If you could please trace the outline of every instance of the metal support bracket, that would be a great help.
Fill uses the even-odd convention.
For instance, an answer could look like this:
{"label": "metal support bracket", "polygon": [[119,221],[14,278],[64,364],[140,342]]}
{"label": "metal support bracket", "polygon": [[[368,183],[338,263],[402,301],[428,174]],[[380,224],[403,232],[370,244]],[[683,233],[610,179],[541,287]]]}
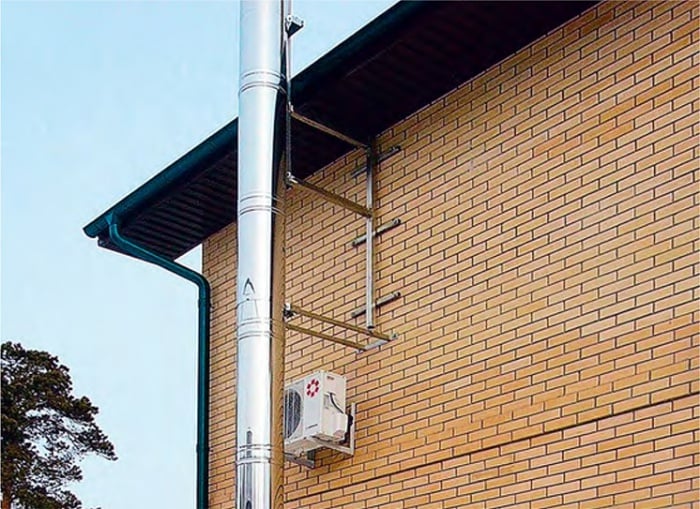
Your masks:
{"label": "metal support bracket", "polygon": [[296,16],[292,15],[287,15],[285,19],[285,30],[288,36],[290,37],[300,30],[304,27],[304,21],[300,18]]}
{"label": "metal support bracket", "polygon": [[304,188],[322,196],[327,200],[360,215],[368,218],[372,218],[372,211],[366,207],[320,187],[300,179],[292,175],[287,175],[287,181],[288,185],[297,186]]}
{"label": "metal support bracket", "polygon": [[[356,403],[352,403],[349,408],[348,412],[350,424],[345,441],[338,444],[313,438],[306,439],[321,447],[337,451],[345,455],[350,456],[354,455],[355,449],[355,432],[357,407]],[[301,465],[307,468],[312,469],[316,467],[316,463],[315,456],[316,450],[312,450],[301,456],[296,456],[285,452],[285,459],[293,463]]]}
{"label": "metal support bracket", "polygon": [[298,113],[292,109],[290,113],[291,118],[307,125],[356,147],[365,149],[367,148],[367,144],[360,142],[351,137],[337,131],[323,124]]}
{"label": "metal support bracket", "polygon": [[[284,314],[286,328],[293,331],[317,337],[321,339],[364,351],[371,349],[386,343],[396,338],[395,334],[385,334],[378,331],[361,327],[305,310],[290,304],[286,304]],[[353,341],[338,337],[311,329],[293,324],[288,322],[296,316],[302,316],[364,335],[376,340],[374,342],[366,345]]]}
{"label": "metal support bracket", "polygon": [[[291,129],[290,124],[292,119],[307,125],[365,151],[365,166],[353,170],[353,177],[366,174],[366,207],[360,204],[301,179],[296,178],[288,167],[286,179],[287,186],[299,186],[315,193],[327,200],[365,218],[365,235],[358,237],[351,242],[354,247],[366,244],[365,263],[365,306],[352,312],[352,318],[365,314],[365,328],[335,320],[288,305],[285,311],[285,324],[287,329],[319,338],[363,351],[380,346],[396,338],[396,334],[388,335],[375,331],[374,310],[384,303],[397,299],[400,294],[396,292],[375,302],[375,264],[374,243],[375,237],[401,224],[401,220],[397,218],[388,223],[376,228],[375,205],[376,170],[380,162],[400,152],[401,146],[393,146],[378,155],[376,139],[365,144],[294,111],[293,106],[288,103],[288,134]],[[374,339],[373,343],[363,344],[297,325],[288,322],[296,315],[300,315],[358,333]],[[287,143],[291,147],[291,138],[288,136]]]}
{"label": "metal support bracket", "polygon": [[321,339],[339,344],[363,351],[366,349],[366,346],[356,342],[337,337],[293,324],[289,323],[285,323],[286,329],[300,333],[317,337]]}
{"label": "metal support bracket", "polygon": [[309,469],[313,469],[316,465],[315,460],[315,456],[316,450],[308,451],[304,456],[296,456],[290,453],[284,453],[285,460],[286,460],[292,463],[303,466]]}

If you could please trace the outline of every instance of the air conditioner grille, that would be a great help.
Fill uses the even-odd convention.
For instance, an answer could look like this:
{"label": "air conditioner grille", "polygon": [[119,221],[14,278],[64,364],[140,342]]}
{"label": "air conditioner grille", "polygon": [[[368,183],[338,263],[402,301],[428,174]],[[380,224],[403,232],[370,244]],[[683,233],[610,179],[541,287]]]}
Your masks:
{"label": "air conditioner grille", "polygon": [[300,424],[302,415],[301,409],[302,405],[302,399],[300,394],[295,390],[289,389],[285,391],[284,433],[285,440],[290,438],[297,429]]}

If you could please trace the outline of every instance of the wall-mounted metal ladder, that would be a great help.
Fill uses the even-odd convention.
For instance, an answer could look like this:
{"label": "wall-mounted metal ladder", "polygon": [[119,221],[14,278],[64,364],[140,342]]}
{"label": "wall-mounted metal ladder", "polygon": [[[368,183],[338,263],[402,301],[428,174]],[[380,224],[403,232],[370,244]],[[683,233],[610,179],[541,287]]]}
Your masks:
{"label": "wall-mounted metal ladder", "polygon": [[[284,314],[285,325],[287,329],[319,338],[363,351],[377,347],[396,338],[396,334],[386,334],[376,329],[374,321],[375,308],[401,298],[398,291],[374,300],[374,279],[375,274],[374,237],[402,224],[399,218],[375,229],[376,212],[374,194],[376,183],[376,171],[380,163],[400,151],[400,147],[396,146],[381,154],[376,154],[376,142],[363,143],[322,123],[307,117],[295,111],[289,99],[291,90],[291,52],[288,50],[286,63],[287,75],[287,169],[286,181],[288,186],[298,186],[314,193],[329,201],[365,218],[366,229],[365,235],[352,240],[351,246],[356,248],[363,244],[366,244],[365,304],[351,313],[352,320],[365,314],[365,328],[305,310],[292,304],[286,304]],[[366,175],[366,205],[362,205],[304,180],[296,178],[291,172],[291,120],[299,122],[365,151],[365,165],[353,171],[353,178]],[[290,323],[296,317],[303,317],[366,336],[374,341],[364,344]],[[285,29],[287,37],[291,37],[304,26],[304,22],[296,16],[288,15],[285,19]]]}
{"label": "wall-mounted metal ladder", "polygon": [[[289,105],[289,118],[318,130],[365,151],[365,164],[355,169],[351,175],[356,178],[366,176],[366,204],[362,205],[307,181],[295,177],[290,171],[287,175],[287,184],[305,189],[364,218],[366,227],[366,234],[350,241],[352,247],[366,246],[365,267],[365,304],[351,312],[350,317],[354,319],[364,314],[366,319],[364,327],[320,315],[288,303],[285,309],[285,323],[287,329],[316,337],[363,351],[372,349],[396,338],[396,334],[388,334],[375,329],[375,309],[400,298],[400,292],[394,292],[375,300],[375,250],[374,241],[375,237],[400,225],[402,221],[397,218],[375,229],[376,213],[375,200],[376,172],[380,163],[400,151],[400,147],[395,146],[378,155],[375,142],[363,143],[321,123],[298,113]],[[319,322],[363,335],[373,340],[366,344],[342,338],[290,323],[294,317],[305,317]]]}

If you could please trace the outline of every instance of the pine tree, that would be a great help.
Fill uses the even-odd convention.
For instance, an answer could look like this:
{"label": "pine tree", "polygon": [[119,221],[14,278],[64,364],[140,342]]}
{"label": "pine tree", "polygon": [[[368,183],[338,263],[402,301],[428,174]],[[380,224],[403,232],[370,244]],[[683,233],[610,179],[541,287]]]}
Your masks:
{"label": "pine tree", "polygon": [[77,462],[88,454],[96,454],[110,460],[117,460],[113,445],[94,421],[99,409],[86,397],[75,397],[72,393],[72,381],[67,367],[59,363],[58,358],[46,352],[26,349],[19,343],[6,342],[1,345],[2,389],[1,402],[1,432],[2,450],[1,467],[2,509],[77,509],[83,507],[78,498],[66,488],[66,484],[83,479]]}

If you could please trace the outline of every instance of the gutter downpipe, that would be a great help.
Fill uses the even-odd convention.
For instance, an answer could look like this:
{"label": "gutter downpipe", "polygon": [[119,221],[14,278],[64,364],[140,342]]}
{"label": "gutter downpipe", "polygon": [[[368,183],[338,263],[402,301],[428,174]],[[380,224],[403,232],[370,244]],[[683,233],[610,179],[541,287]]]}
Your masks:
{"label": "gutter downpipe", "polygon": [[196,457],[196,509],[208,509],[208,487],[209,467],[208,462],[209,440],[209,432],[208,425],[209,419],[210,345],[210,325],[211,291],[209,283],[203,275],[185,266],[154,253],[123,236],[119,230],[119,220],[111,214],[106,218],[109,225],[109,238],[112,244],[124,252],[138,259],[154,264],[187,280],[198,286],[198,358],[197,381],[197,434]]}

